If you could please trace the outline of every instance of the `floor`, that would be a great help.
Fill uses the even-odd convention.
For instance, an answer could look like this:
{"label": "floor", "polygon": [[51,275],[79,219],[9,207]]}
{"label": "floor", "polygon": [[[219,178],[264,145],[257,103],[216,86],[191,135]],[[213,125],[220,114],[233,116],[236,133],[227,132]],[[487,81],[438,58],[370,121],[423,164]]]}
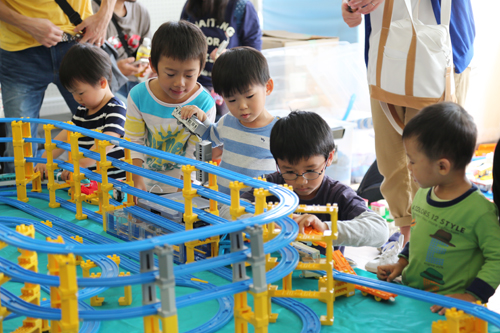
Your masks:
{"label": "floor", "polygon": [[[345,252],[344,251],[345,256],[356,261],[358,268],[363,269],[366,263],[376,257],[379,253],[377,249],[373,247],[346,247]],[[489,309],[495,312],[500,313],[500,286],[494,295],[490,299],[487,306]]]}

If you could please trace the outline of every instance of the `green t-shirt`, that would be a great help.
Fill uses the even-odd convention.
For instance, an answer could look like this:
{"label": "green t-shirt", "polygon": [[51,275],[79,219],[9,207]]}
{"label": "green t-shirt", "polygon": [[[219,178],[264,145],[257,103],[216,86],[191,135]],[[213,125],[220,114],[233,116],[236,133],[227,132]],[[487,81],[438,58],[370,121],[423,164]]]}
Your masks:
{"label": "green t-shirt", "polygon": [[[474,187],[460,197],[450,201],[439,202],[431,199],[430,194],[431,189],[420,189],[413,200],[412,211],[414,222],[411,232],[411,240],[409,250],[408,266],[403,270],[403,283],[411,287],[443,294],[464,293],[471,285],[476,278],[482,280],[492,288],[496,289],[500,282],[500,227],[496,205],[486,199],[478,189]],[[474,289],[468,291],[479,296]],[[480,290],[485,283],[479,282]]]}

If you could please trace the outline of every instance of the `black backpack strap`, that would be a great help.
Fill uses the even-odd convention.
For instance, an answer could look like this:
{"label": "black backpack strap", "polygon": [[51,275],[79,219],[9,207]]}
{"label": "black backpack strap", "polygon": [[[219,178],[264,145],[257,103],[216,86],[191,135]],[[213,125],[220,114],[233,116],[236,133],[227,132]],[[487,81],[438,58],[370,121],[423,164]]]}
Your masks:
{"label": "black backpack strap", "polygon": [[[123,47],[128,57],[134,56],[130,53],[128,46],[128,45],[122,30],[121,29],[116,19],[114,14],[113,14],[111,19],[118,33],[118,36]],[[99,0],[94,0],[100,7],[101,5],[101,1]],[[57,1],[59,0],[55,0]]]}
{"label": "black backpack strap", "polygon": [[75,25],[75,26],[79,25],[82,21],[80,14],[73,9],[69,3],[65,0],[54,0],[68,17],[71,23]]}

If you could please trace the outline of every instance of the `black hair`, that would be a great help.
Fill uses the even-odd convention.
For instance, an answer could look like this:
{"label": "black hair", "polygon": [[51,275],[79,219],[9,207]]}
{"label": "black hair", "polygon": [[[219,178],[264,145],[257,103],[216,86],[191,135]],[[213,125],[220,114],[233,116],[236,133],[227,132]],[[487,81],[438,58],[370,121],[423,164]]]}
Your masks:
{"label": "black hair", "polygon": [[205,18],[215,18],[216,22],[215,23],[219,25],[223,23],[225,18],[226,10],[229,0],[188,0],[185,9],[187,14],[193,17],[197,20]]}
{"label": "black hair", "polygon": [[258,84],[264,87],[270,78],[269,67],[266,59],[260,51],[250,47],[244,46],[232,48],[220,55],[215,62],[212,71],[212,83],[215,92],[223,97],[228,97],[237,92],[243,94],[250,86]]}
{"label": "black hair", "polygon": [[153,36],[151,50],[151,63],[154,69],[158,71],[158,64],[162,56],[176,60],[183,61],[195,59],[199,59],[200,63],[200,71],[204,68],[207,55],[208,48],[205,36],[199,27],[193,24],[183,20],[178,21],[170,21],[165,23],[160,26]]}
{"label": "black hair", "polygon": [[76,82],[81,82],[96,86],[103,77],[110,83],[112,76],[112,64],[109,56],[102,48],[86,43],[78,43],[74,45],[67,51],[62,60],[59,69],[59,77],[61,84],[66,88],[71,90]]}
{"label": "black hair", "polygon": [[323,155],[326,161],[333,150],[335,146],[331,128],[322,117],[313,112],[303,111],[292,111],[288,116],[278,119],[271,131],[270,140],[270,150],[275,160],[280,159],[292,164],[299,163],[301,160],[310,158],[317,155]]}
{"label": "black hair", "polygon": [[473,119],[464,108],[455,103],[449,102],[442,102],[425,107],[414,117],[408,122],[403,131],[403,140],[413,138],[415,138],[420,150],[432,161],[444,158],[448,159],[452,164],[452,168],[456,170],[464,169],[473,157],[476,145],[477,133],[477,129]]}

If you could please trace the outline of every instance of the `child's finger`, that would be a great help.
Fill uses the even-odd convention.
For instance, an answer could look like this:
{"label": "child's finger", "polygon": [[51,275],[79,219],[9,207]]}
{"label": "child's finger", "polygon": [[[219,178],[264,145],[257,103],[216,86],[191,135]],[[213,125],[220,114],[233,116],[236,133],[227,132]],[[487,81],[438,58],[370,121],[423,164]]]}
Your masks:
{"label": "child's finger", "polygon": [[392,271],[390,275],[388,276],[387,281],[390,282],[395,279],[398,276],[398,272],[396,271]]}

